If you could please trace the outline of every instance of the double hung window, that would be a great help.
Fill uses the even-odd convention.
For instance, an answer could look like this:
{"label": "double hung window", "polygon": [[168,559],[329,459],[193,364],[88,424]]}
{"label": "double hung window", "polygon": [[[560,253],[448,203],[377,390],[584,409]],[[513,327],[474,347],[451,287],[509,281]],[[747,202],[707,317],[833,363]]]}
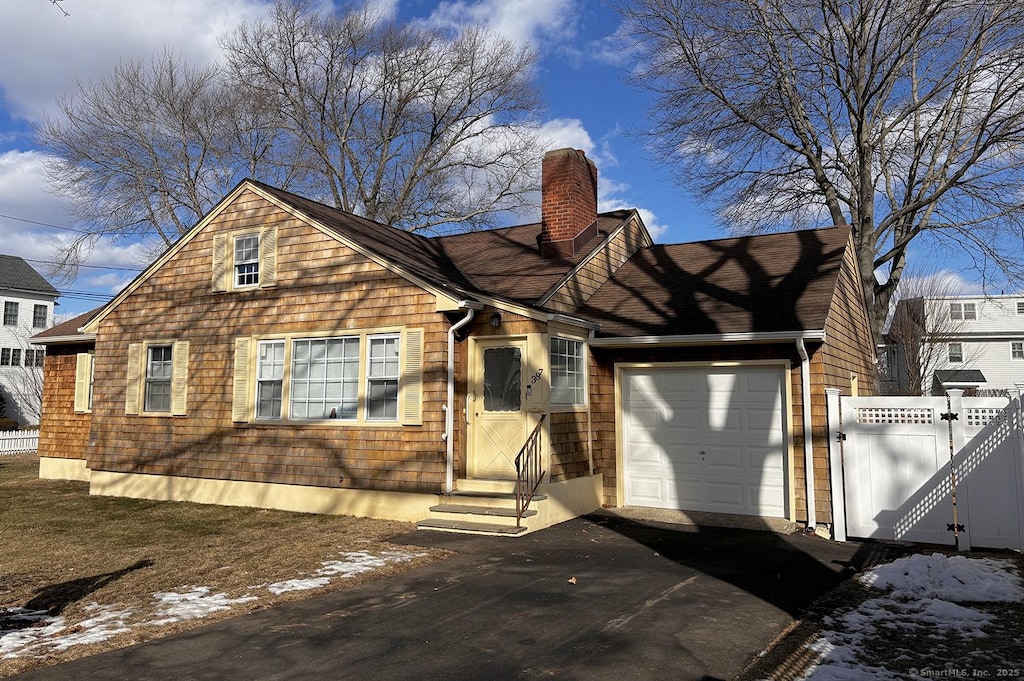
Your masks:
{"label": "double hung window", "polygon": [[146,412],[171,412],[172,345],[154,345],[147,348],[144,407]]}
{"label": "double hung window", "polygon": [[583,341],[556,337],[552,337],[550,341],[551,389],[551,405],[568,406],[580,406],[586,403],[585,395],[586,391],[585,345]]}
{"label": "double hung window", "polygon": [[236,288],[242,288],[255,286],[259,285],[259,234],[251,234],[250,235],[238,236],[234,238],[234,264],[235,280],[234,284]]}

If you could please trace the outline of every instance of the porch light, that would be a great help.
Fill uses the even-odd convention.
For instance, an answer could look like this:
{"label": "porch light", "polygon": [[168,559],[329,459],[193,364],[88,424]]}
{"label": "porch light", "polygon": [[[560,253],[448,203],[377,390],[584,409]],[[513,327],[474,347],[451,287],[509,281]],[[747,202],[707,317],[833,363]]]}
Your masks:
{"label": "porch light", "polygon": [[500,312],[496,312],[491,315],[490,320],[490,326],[493,328],[497,328],[500,326],[502,319]]}

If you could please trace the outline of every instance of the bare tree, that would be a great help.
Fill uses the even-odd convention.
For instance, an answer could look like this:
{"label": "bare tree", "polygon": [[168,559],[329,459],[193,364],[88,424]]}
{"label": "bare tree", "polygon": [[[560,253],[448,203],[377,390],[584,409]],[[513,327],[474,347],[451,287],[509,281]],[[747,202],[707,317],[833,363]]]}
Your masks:
{"label": "bare tree", "polygon": [[79,83],[76,96],[59,100],[62,117],[46,120],[37,130],[37,140],[49,152],[48,178],[56,191],[70,197],[86,232],[60,251],[60,259],[71,273],[100,237],[147,239],[159,253],[176,240],[242,178],[251,175],[285,186],[304,174],[300,155],[280,128],[279,117],[270,103],[245,97],[225,86],[218,67],[193,68],[168,50],[148,62],[122,62],[109,77],[97,83]]}
{"label": "bare tree", "polygon": [[656,93],[649,138],[658,156],[695,195],[711,197],[723,222],[756,231],[828,223],[852,225],[862,273],[862,286],[876,339],[880,337],[887,311],[907,263],[908,246],[922,236],[971,255],[985,277],[997,273],[1015,280],[1022,275],[1022,203],[1017,189],[1024,178],[1024,3],[1016,0],[634,0],[623,8],[643,55],[634,81]]}
{"label": "bare tree", "polygon": [[47,170],[54,189],[71,198],[87,233],[64,249],[60,258],[71,272],[100,237],[149,239],[160,252],[177,239],[243,177],[253,177],[388,224],[412,230],[448,226],[472,228],[490,224],[500,211],[521,208],[535,184],[531,172],[539,157],[533,120],[537,99],[531,80],[535,55],[473,27],[453,35],[388,22],[366,10],[321,16],[306,0],[279,0],[268,20],[243,24],[222,39],[224,64],[194,68],[168,50],[148,62],[124,62],[99,83],[79,83],[75,96],[60,101],[60,117],[46,120],[37,130],[37,140],[53,159]]}
{"label": "bare tree", "polygon": [[931,380],[936,370],[949,365],[949,345],[954,342],[960,345],[960,363],[968,368],[977,357],[977,350],[962,341],[967,322],[963,319],[954,319],[949,313],[949,299],[963,294],[963,285],[959,278],[947,272],[930,271],[908,274],[892,300],[893,312],[883,339],[889,352],[880,355],[880,384],[890,383],[889,394],[924,395],[931,394]]}
{"label": "bare tree", "polygon": [[457,223],[470,228],[489,225],[500,211],[520,208],[535,185],[533,174],[539,155],[531,119],[538,105],[531,79],[535,56],[531,51],[472,27],[452,37],[434,30],[382,21],[369,8],[340,16],[316,14],[308,2],[279,0],[270,19],[244,24],[222,41],[234,88],[255,98],[274,102],[286,119],[286,129],[309,152],[318,192],[336,206],[386,224],[416,230]]}

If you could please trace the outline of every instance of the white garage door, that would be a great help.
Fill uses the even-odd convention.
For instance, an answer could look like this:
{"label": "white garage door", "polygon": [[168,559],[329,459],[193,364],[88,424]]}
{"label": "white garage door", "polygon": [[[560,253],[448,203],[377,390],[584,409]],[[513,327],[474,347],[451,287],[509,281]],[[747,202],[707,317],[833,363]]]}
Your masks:
{"label": "white garage door", "polygon": [[779,517],[786,517],[786,446],[783,401],[785,371],[779,367],[733,367],[655,367],[622,370],[622,396],[623,476],[626,505]]}

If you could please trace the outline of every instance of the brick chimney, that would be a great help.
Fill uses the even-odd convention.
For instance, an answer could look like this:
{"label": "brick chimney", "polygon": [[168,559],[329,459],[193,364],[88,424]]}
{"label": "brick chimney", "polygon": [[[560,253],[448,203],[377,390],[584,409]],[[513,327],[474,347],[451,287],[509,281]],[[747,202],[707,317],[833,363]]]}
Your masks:
{"label": "brick chimney", "polygon": [[541,216],[542,230],[538,240],[542,257],[551,259],[574,256],[583,245],[597,234],[597,168],[582,150],[565,148],[546,152],[542,162],[542,203]]}

